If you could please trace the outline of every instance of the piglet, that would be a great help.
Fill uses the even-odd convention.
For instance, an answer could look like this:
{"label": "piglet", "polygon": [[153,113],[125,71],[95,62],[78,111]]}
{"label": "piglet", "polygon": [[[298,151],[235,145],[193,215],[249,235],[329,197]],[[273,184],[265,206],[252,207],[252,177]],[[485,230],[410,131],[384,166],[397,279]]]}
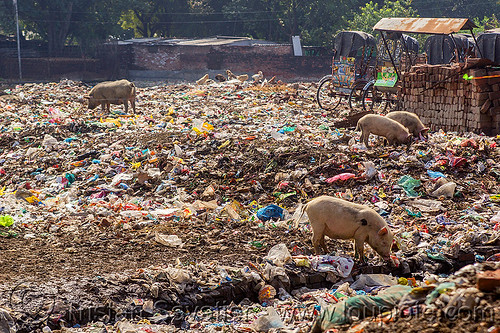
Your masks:
{"label": "piglet", "polygon": [[384,219],[372,209],[366,206],[329,196],[321,196],[312,200],[302,207],[301,215],[295,222],[296,228],[305,210],[309,219],[312,230],[312,241],[314,248],[316,254],[320,254],[320,245],[325,253],[328,253],[324,238],[325,235],[332,239],[354,239],[355,242],[354,247],[356,257],[364,261],[364,243],[366,242],[385,260],[390,260],[390,256],[393,239],[393,234]]}
{"label": "piglet", "polygon": [[422,140],[426,140],[427,134],[429,128],[424,126],[417,115],[413,113],[404,111],[395,111],[387,114],[386,117],[390,119],[394,120],[406,127],[409,131],[414,137],[418,137]]}
{"label": "piglet", "polygon": [[369,134],[373,134],[385,137],[390,145],[397,143],[402,143],[409,144],[411,141],[411,135],[406,127],[405,127],[396,121],[383,116],[372,114],[368,114],[358,120],[356,130],[362,130],[360,141],[364,142],[365,146],[368,147]]}

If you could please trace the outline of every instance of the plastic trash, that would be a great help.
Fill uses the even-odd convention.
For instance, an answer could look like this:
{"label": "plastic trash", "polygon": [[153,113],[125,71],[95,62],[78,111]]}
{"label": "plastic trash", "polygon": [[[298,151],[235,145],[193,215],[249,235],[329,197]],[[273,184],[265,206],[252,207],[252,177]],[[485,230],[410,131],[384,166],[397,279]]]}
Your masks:
{"label": "plastic trash", "polygon": [[311,267],[318,272],[333,272],[338,275],[345,278],[349,276],[351,272],[354,265],[354,261],[350,258],[347,258],[338,256],[322,255],[317,256],[310,257]]}
{"label": "plastic trash", "polygon": [[445,178],[447,177],[443,174],[443,173],[435,171],[429,170],[427,170],[427,174],[428,174],[430,178],[435,179],[442,178],[440,177]]}
{"label": "plastic trash", "polygon": [[448,182],[437,189],[430,194],[434,197],[441,197],[452,198],[454,195],[456,187],[456,183],[452,182]]}
{"label": "plastic trash", "polygon": [[258,296],[260,304],[261,303],[268,302],[276,296],[276,290],[273,286],[269,285],[264,285],[260,290]]}
{"label": "plastic trash", "polygon": [[428,295],[427,295],[425,303],[427,305],[429,305],[441,294],[449,292],[455,289],[455,283],[453,282],[445,282],[440,284]]}
{"label": "plastic trash", "polygon": [[254,330],[258,332],[267,332],[272,329],[276,329],[283,328],[284,324],[282,320],[276,311],[273,307],[267,307],[267,314],[256,319],[252,325]]}
{"label": "plastic trash", "polygon": [[183,243],[181,239],[176,235],[166,235],[156,232],[155,235],[155,241],[163,245],[171,247],[182,247]]}
{"label": "plastic trash", "polygon": [[432,213],[442,211],[446,209],[443,206],[441,201],[426,199],[414,199],[408,204],[411,206],[425,213]]}
{"label": "plastic trash", "polygon": [[333,182],[341,180],[341,181],[345,181],[352,178],[356,177],[356,175],[351,173],[343,173],[338,175],[337,175],[333,177],[326,179],[326,182],[329,183],[333,183]]}
{"label": "plastic trash", "polygon": [[500,223],[500,211],[496,211],[498,212],[490,219],[490,223]]}
{"label": "plastic trash", "polygon": [[398,185],[402,187],[407,195],[410,197],[416,197],[419,195],[414,189],[420,186],[421,186],[421,181],[413,178],[413,177],[406,175],[405,175],[398,180]]}
{"label": "plastic trash", "polygon": [[54,147],[58,145],[58,141],[52,136],[48,134],[45,134],[42,144],[42,147],[43,145],[44,149],[49,150],[53,149]]}
{"label": "plastic trash", "polygon": [[260,220],[265,222],[271,220],[269,219],[277,218],[282,219],[284,216],[284,212],[283,208],[273,204],[272,204],[258,210],[256,214],[257,216]]}
{"label": "plastic trash", "polygon": [[281,243],[274,246],[269,250],[268,255],[263,258],[264,260],[268,261],[277,266],[281,267],[292,260],[292,257],[285,244]]}
{"label": "plastic trash", "polygon": [[8,227],[14,224],[14,220],[12,216],[8,215],[1,215],[0,218],[0,226],[4,227]]}
{"label": "plastic trash", "polygon": [[351,284],[350,288],[357,290],[362,289],[367,291],[373,287],[390,286],[396,285],[398,283],[397,278],[388,275],[382,274],[360,274],[355,282]]}
{"label": "plastic trash", "polygon": [[374,163],[371,161],[367,161],[363,162],[365,169],[365,170],[362,176],[369,180],[376,176],[378,172],[376,168]]}

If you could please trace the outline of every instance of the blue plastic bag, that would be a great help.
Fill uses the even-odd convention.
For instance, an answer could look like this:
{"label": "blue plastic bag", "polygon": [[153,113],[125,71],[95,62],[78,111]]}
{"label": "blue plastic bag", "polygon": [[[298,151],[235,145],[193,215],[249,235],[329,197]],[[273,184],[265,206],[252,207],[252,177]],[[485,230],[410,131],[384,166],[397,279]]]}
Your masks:
{"label": "blue plastic bag", "polygon": [[272,204],[258,210],[256,214],[257,216],[260,220],[265,222],[273,218],[278,218],[282,219],[284,216],[284,212],[282,208],[276,205]]}

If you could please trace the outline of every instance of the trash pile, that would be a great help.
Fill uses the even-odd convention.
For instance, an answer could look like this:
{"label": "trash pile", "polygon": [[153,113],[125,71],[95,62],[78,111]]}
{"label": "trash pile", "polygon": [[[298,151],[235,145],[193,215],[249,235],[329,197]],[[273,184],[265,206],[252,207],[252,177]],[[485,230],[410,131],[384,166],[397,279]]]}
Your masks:
{"label": "trash pile", "polygon": [[[345,331],[358,332],[411,330],[411,324],[429,328],[475,325],[474,331],[499,330],[500,190],[499,138],[469,133],[431,132],[427,141],[415,141],[411,146],[383,147],[373,135],[368,148],[358,140],[360,133],[351,128],[335,128],[332,124],[339,120],[318,108],[314,100],[315,84],[270,82],[259,77],[257,82],[237,79],[220,82],[204,80],[198,84],[160,85],[138,88],[137,114],[124,114],[122,106],[112,105],[110,115],[88,110],[81,104],[90,87],[70,80],[46,84],[23,84],[0,92],[0,247],[2,251],[0,298],[0,331],[133,332],[165,332],[183,328],[201,332],[224,331]],[[300,216],[302,204],[319,195],[329,195],[372,207],[387,221],[395,235],[392,264],[386,263],[370,248],[367,264],[355,261],[352,240],[327,240],[331,254],[313,255],[307,216]],[[439,323],[421,321],[427,316],[440,319]],[[463,318],[482,315],[477,322]]]}

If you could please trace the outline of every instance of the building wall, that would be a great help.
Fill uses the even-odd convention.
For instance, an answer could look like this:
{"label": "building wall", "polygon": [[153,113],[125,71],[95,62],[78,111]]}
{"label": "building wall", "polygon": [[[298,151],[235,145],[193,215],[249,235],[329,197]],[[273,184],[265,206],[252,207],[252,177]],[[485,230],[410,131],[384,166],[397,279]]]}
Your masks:
{"label": "building wall", "polygon": [[[192,79],[201,77],[206,73],[220,73],[225,74],[225,70],[229,69],[236,74],[246,73],[252,75],[261,70],[268,79],[273,76],[286,81],[304,79],[316,80],[330,73],[331,56],[310,56],[296,57],[292,55],[292,45],[229,46],[184,46],[180,45],[170,46],[135,45],[126,47],[132,47],[132,62],[127,69],[140,76],[141,70],[145,76],[149,72],[158,72],[160,76],[166,76],[179,72],[191,73]],[[121,52],[126,52],[124,47]]]}

